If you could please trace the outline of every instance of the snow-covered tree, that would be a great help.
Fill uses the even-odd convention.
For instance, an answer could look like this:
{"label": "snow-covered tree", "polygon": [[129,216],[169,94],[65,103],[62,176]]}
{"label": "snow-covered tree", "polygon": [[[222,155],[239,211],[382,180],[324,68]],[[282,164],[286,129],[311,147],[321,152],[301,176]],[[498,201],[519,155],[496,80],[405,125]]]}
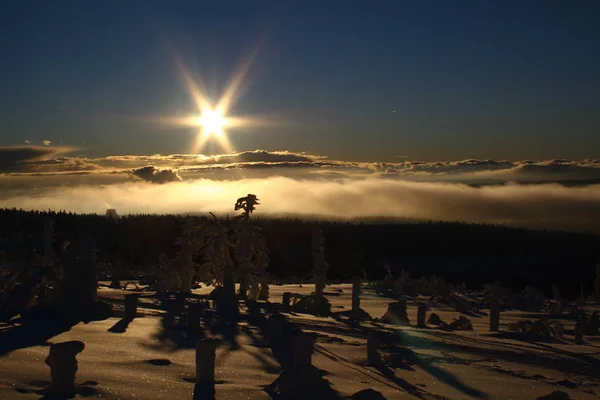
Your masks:
{"label": "snow-covered tree", "polygon": [[234,207],[234,211],[243,210],[246,217],[248,219],[250,214],[255,210],[255,206],[260,204],[257,195],[249,194],[245,197],[239,198],[236,203]]}
{"label": "snow-covered tree", "polygon": [[259,283],[259,281],[266,272],[266,265],[268,262],[268,258],[265,239],[259,227],[252,225],[249,220],[242,220],[236,230],[234,239],[236,260],[238,264],[238,272],[240,279],[240,284],[239,293],[242,298],[246,298],[248,289],[252,289],[253,293],[257,293],[256,287]]}
{"label": "snow-covered tree", "polygon": [[170,291],[188,293],[190,292],[197,265],[194,261],[194,257],[198,255],[202,246],[201,238],[197,233],[203,226],[194,218],[188,218],[183,223],[181,235],[173,242],[181,248],[174,260],[169,260],[166,255],[162,254],[159,257],[158,268],[154,271],[157,281],[154,285],[155,290],[162,292]]}
{"label": "snow-covered tree", "polygon": [[165,254],[160,254],[158,264],[152,272],[156,280],[152,287],[156,291],[159,293],[165,293],[171,291],[176,291],[182,285],[178,274],[172,263]]}
{"label": "snow-covered tree", "polygon": [[234,264],[231,254],[231,244],[228,236],[227,227],[212,214],[214,220],[198,228],[197,233],[198,237],[201,241],[201,253],[204,261],[200,268],[203,274],[210,277],[214,285],[219,287],[215,291],[217,305],[217,309],[221,316],[223,322],[232,322],[236,320],[238,311],[237,300],[235,294],[234,269]]}
{"label": "snow-covered tree", "polygon": [[267,251],[265,238],[260,231],[255,231],[253,241],[254,242],[253,247],[251,266],[251,279],[249,282],[249,293],[248,297],[251,299],[268,300],[269,296],[269,290],[268,286],[270,282],[270,277],[267,272],[267,268],[269,263],[269,257]]}
{"label": "snow-covered tree", "polygon": [[179,277],[179,287],[178,291],[187,293],[191,291],[193,280],[197,265],[194,261],[194,259],[198,254],[201,248],[201,241],[197,234],[197,230],[199,225],[195,218],[188,218],[183,225],[181,236],[176,239],[175,242],[180,248],[174,263],[176,269]]}
{"label": "snow-covered tree", "polygon": [[598,263],[596,271],[595,291],[596,299],[596,301],[599,305],[600,303],[600,263]]}
{"label": "snow-covered tree", "polygon": [[54,239],[55,234],[54,231],[54,222],[49,218],[44,218],[43,239],[43,249],[42,266],[49,266],[53,265],[56,257],[52,246]]}
{"label": "snow-covered tree", "polygon": [[312,234],[312,242],[313,264],[314,268],[313,271],[313,279],[315,283],[315,296],[319,299],[323,297],[323,292],[326,285],[326,278],[328,266],[325,258],[324,239],[321,230],[318,228],[314,228]]}
{"label": "snow-covered tree", "polygon": [[230,252],[231,246],[226,226],[212,214],[213,220],[197,228],[197,234],[201,244],[201,254],[203,257],[203,263],[200,268],[203,274],[211,279],[211,283],[217,286],[223,287],[225,291],[234,295],[235,291],[233,275],[234,271],[234,264]]}
{"label": "snow-covered tree", "polygon": [[[266,272],[266,268],[268,264],[268,258],[266,258],[258,264],[257,277],[258,277],[256,282],[251,288],[251,298],[256,298],[259,300],[268,300],[270,296],[269,287],[270,282],[271,284],[271,276]],[[258,291],[258,293],[255,292]]]}
{"label": "snow-covered tree", "polygon": [[[411,281],[411,276],[410,271],[405,271],[404,268],[401,272],[400,276],[395,279],[394,284],[394,292],[396,292],[396,294],[404,294],[407,286]],[[391,274],[391,270],[390,268],[390,272]]]}
{"label": "snow-covered tree", "polygon": [[[3,305],[4,301],[7,297],[10,292],[18,282],[18,274],[10,271],[2,261],[5,261],[0,259],[0,310],[2,310]],[[0,257],[1,258],[5,257]]]}
{"label": "snow-covered tree", "polygon": [[384,278],[384,281],[389,282],[393,282],[395,278],[394,278],[391,266],[388,262],[384,262],[384,267],[386,274]]}
{"label": "snow-covered tree", "polygon": [[262,279],[266,272],[266,266],[268,263],[268,257],[265,239],[260,228],[252,224],[250,218],[250,214],[255,210],[255,206],[260,204],[258,198],[251,193],[246,196],[238,199],[234,207],[235,210],[243,210],[244,213],[234,218],[234,236],[233,240],[240,283],[239,293],[242,298],[246,298],[250,288],[250,297],[255,299],[258,295]]}

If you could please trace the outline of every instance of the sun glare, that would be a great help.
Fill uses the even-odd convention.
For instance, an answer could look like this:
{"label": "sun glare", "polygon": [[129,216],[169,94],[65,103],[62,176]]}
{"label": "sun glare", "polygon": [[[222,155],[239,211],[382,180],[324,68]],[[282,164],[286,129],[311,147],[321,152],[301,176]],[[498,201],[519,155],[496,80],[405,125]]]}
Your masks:
{"label": "sun glare", "polygon": [[208,109],[203,111],[201,116],[197,120],[198,124],[203,127],[203,134],[208,136],[211,135],[221,136],[227,123],[227,120],[223,114],[218,111]]}
{"label": "sun glare", "polygon": [[229,130],[253,127],[264,127],[276,123],[272,118],[264,116],[257,116],[253,117],[238,115],[232,116],[230,112],[239,99],[242,91],[244,80],[256,55],[257,49],[244,59],[235,71],[220,97],[216,99],[210,99],[206,94],[207,90],[201,77],[195,79],[179,57],[175,56],[175,60],[187,89],[196,107],[197,112],[187,116],[162,116],[154,117],[150,120],[173,125],[197,128],[191,150],[192,154],[201,152],[209,142],[215,143],[221,147],[220,151],[231,153],[234,149],[228,137]]}

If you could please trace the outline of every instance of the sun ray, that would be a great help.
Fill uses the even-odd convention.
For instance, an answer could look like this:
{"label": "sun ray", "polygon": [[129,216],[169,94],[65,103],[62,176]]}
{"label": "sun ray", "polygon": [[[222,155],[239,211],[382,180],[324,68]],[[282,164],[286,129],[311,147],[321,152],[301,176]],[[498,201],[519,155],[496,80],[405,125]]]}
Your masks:
{"label": "sun ray", "polygon": [[240,65],[240,66],[233,75],[223,94],[217,103],[216,110],[217,110],[225,114],[235,105],[241,94],[241,88],[259,50],[255,49]]}
{"label": "sun ray", "polygon": [[252,117],[239,115],[233,116],[229,115],[232,109],[240,98],[245,85],[247,81],[247,77],[267,36],[263,35],[261,39],[256,42],[252,49],[240,62],[228,82],[220,97],[216,100],[209,97],[204,82],[200,77],[196,78],[177,54],[172,54],[183,83],[197,109],[194,115],[182,116],[167,116],[149,117],[148,119],[157,123],[196,128],[198,129],[191,148],[193,153],[201,153],[211,141],[216,143],[226,152],[233,152],[234,148],[228,136],[228,131],[246,127],[262,127],[274,124],[275,120],[256,116]]}
{"label": "sun ray", "polygon": [[[211,138],[211,136],[202,134],[198,134],[195,138],[191,150],[192,154],[196,154],[204,150],[207,144]],[[217,142],[225,154],[226,153],[233,153],[234,149],[229,138],[224,134],[219,136]]]}
{"label": "sun ray", "polygon": [[188,90],[196,105],[196,108],[200,111],[209,108],[210,104],[207,99],[207,97],[203,94],[207,92],[206,88],[202,79],[194,79],[190,72],[183,62],[177,57],[175,57],[175,62],[178,68]]}

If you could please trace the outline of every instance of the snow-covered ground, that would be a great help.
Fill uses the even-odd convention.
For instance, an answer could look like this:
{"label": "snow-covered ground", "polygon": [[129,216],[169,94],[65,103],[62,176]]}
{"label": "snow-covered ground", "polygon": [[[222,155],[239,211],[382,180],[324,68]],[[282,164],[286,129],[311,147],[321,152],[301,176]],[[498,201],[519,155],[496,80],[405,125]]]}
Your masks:
{"label": "snow-covered ground", "polygon": [[[573,339],[574,322],[564,319],[566,333],[564,341],[533,342],[519,339],[507,332],[507,323],[522,319],[536,320],[536,315],[515,311],[501,314],[501,332],[491,334],[486,310],[479,316],[470,316],[475,331],[444,331],[432,326],[422,329],[416,328],[416,304],[409,304],[410,327],[397,327],[374,321],[353,325],[343,316],[324,318],[288,313],[289,320],[305,331],[319,333],[312,364],[326,372],[325,378],[340,395],[349,396],[363,389],[371,388],[380,392],[388,399],[416,398],[427,399],[456,399],[479,398],[510,399],[534,399],[558,390],[565,392],[573,399],[593,399],[600,395],[600,338],[586,337],[587,345],[575,345]],[[191,399],[194,387],[195,367],[194,341],[185,337],[185,331],[163,331],[161,316],[164,312],[151,305],[151,299],[142,299],[139,311],[140,316],[127,325],[119,324],[121,318],[117,317],[102,321],[78,324],[70,330],[49,339],[49,343],[77,340],[85,342],[85,350],[78,355],[77,383],[82,386],[81,395],[112,399]],[[263,388],[276,380],[281,372],[281,368],[255,326],[244,323],[238,327],[238,349],[232,349],[226,342],[217,350],[216,399],[271,399]],[[48,345],[16,349],[0,358],[0,399],[39,399],[40,395],[33,392],[49,384],[49,368],[44,362],[49,350]],[[366,366],[366,332],[371,329],[398,334],[404,348],[412,350],[412,356],[404,360],[392,359],[385,367],[377,368]],[[393,300],[378,296],[365,289],[360,306],[374,318],[380,318]],[[329,294],[341,288],[342,295],[329,297],[335,313],[350,311],[352,285],[332,285],[326,289]],[[271,286],[271,302],[280,302],[283,292],[308,294],[314,289],[313,285]],[[458,317],[458,313],[443,305],[432,305],[429,312],[435,312],[447,323]],[[104,298],[119,299],[127,292],[102,288],[99,293]],[[211,288],[203,288],[194,293],[207,293]]]}

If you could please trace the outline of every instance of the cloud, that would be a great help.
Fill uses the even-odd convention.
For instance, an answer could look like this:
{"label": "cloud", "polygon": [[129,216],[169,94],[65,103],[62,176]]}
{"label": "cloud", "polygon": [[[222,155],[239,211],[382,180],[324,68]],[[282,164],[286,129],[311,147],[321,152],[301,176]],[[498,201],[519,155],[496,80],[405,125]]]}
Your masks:
{"label": "cloud", "polygon": [[[22,168],[11,172],[22,174],[29,172],[38,174],[43,173],[60,173],[90,171],[112,173],[116,171],[127,173],[132,169],[142,168],[151,165],[159,169],[177,169],[181,172],[192,173],[201,171],[216,170],[275,168],[286,169],[297,168],[321,168],[321,167],[342,165],[342,163],[325,161],[325,157],[282,151],[269,152],[262,150],[256,150],[208,157],[196,154],[150,155],[136,155],[110,156],[97,158],[77,157],[61,157],[53,163],[48,160],[38,163],[30,162],[27,168]],[[54,147],[50,150],[44,147],[40,148],[59,154],[59,149]],[[62,168],[58,169],[52,166],[61,164]]]}
{"label": "cloud", "polygon": [[427,181],[472,182],[491,183],[512,182],[533,183],[553,182],[571,180],[600,180],[600,160],[581,160],[577,161],[561,160],[538,161],[522,160],[524,161],[488,160],[469,159],[457,161],[436,161],[432,162],[416,161],[411,161],[392,163],[366,163],[361,165],[379,174],[384,174],[388,177],[411,180]]}
{"label": "cloud", "polygon": [[511,172],[517,175],[524,176],[528,176],[533,179],[538,178],[550,178],[554,180],[583,179],[598,179],[600,176],[600,160],[586,160],[580,161],[558,160],[551,160],[549,161],[536,162],[530,161],[521,161],[516,163],[517,165]]}
{"label": "cloud", "polygon": [[43,140],[41,143],[45,146],[50,146],[52,143],[52,141],[48,140]]}
{"label": "cloud", "polygon": [[181,182],[182,178],[178,175],[177,171],[170,169],[158,169],[153,166],[147,166],[141,168],[135,169],[131,171],[131,175],[146,182],[158,184],[163,184],[171,182]]}
{"label": "cloud", "polygon": [[[219,181],[204,179],[158,185],[149,185],[139,182],[128,182],[99,186],[82,186],[45,189],[34,193],[6,196],[0,200],[0,207],[21,207],[27,209],[63,209],[79,212],[103,213],[107,202],[121,214],[132,213],[159,213],[206,212],[233,213],[233,202],[241,195],[252,192],[261,198],[261,205],[257,211],[259,215],[320,215],[333,218],[378,217],[427,219],[507,224],[527,227],[600,232],[600,184],[581,187],[566,187],[558,184],[524,185],[511,184],[476,187],[453,183],[413,182],[370,177],[359,180],[340,179],[335,181],[300,180],[281,177],[273,177],[265,179],[243,179],[235,181]],[[149,166],[143,176],[155,176],[156,169]]]}
{"label": "cloud", "polygon": [[393,172],[402,175],[424,174],[435,175],[465,174],[488,171],[505,170],[515,167],[514,163],[507,161],[468,159],[457,161],[436,161],[432,162],[416,161],[371,163],[364,165],[377,171]]}
{"label": "cloud", "polygon": [[[61,150],[55,147],[24,146],[24,147],[7,148],[17,153],[24,148],[44,149],[45,160],[40,161],[35,158],[22,159],[18,164],[11,162],[11,168],[4,167],[0,172],[16,174],[46,174],[117,173],[130,174],[131,170],[144,168],[150,165],[159,170],[178,170],[177,174],[185,179],[203,177],[223,179],[258,176],[264,177],[281,175],[309,179],[324,179],[328,177],[355,179],[364,179],[368,177],[382,177],[389,179],[430,182],[459,182],[473,184],[485,184],[510,182],[535,183],[572,181],[581,183],[600,182],[600,160],[549,160],[535,161],[527,160],[515,161],[480,159],[472,159],[452,161],[417,161],[399,160],[391,162],[360,162],[331,160],[323,156],[285,151],[274,151],[258,150],[211,156],[194,154],[150,155],[129,155],[92,158],[86,157],[56,157]],[[168,182],[168,175],[165,171],[164,178]]]}
{"label": "cloud", "polygon": [[8,172],[21,170],[27,162],[42,160],[44,158],[56,154],[55,150],[42,147],[30,146],[17,146],[13,147],[0,147],[0,172]]}
{"label": "cloud", "polygon": [[[516,161],[477,159],[442,161],[348,162],[305,153],[259,150],[212,156],[185,154],[138,156],[132,155],[91,158],[66,156],[73,148],[42,146],[0,147],[0,183],[3,187],[0,197],[0,207],[22,207],[28,209],[63,209],[79,212],[102,212],[107,202],[121,213],[233,212],[233,201],[242,194],[255,193],[263,200],[259,212],[266,214],[321,215],[336,218],[377,217],[395,217],[509,224],[528,227],[579,230],[600,232],[600,185],[589,183],[600,183],[600,160],[524,160]],[[552,182],[580,182],[586,186],[570,187]]]}
{"label": "cloud", "polygon": [[25,140],[24,143],[28,145],[31,145],[32,143],[32,141],[30,140]]}
{"label": "cloud", "polygon": [[66,157],[58,157],[42,160],[29,161],[23,164],[23,166],[28,174],[53,174],[76,173],[95,171],[100,171],[107,172],[100,167],[94,164],[89,163],[86,158]]}
{"label": "cloud", "polygon": [[[73,151],[74,149],[66,147],[52,147],[52,148],[41,146],[14,146],[10,147],[0,147],[0,173],[24,173],[47,172],[57,171],[56,172],[75,170],[86,170],[91,168],[83,166],[86,162],[82,159],[63,157],[53,160],[52,157],[56,157],[57,155]],[[57,164],[61,163],[67,165],[63,169],[57,168],[45,167],[53,164]]]}
{"label": "cloud", "polygon": [[272,169],[271,174],[289,174],[291,169],[296,168],[311,170],[306,177],[318,175],[322,176],[346,174],[348,178],[362,178],[366,175],[384,175],[388,178],[423,181],[487,181],[491,182],[522,181],[526,182],[537,181],[547,182],[559,179],[600,179],[600,164],[589,160],[577,161],[558,160],[546,161],[515,161],[480,159],[472,159],[453,161],[432,161],[358,162],[330,160],[323,156],[285,151],[274,151],[256,150],[208,157],[203,155],[187,154],[136,156],[115,156],[89,160],[98,165],[115,168],[140,167],[150,164],[157,167],[170,168],[177,168],[182,175],[201,173],[209,170],[256,169]]}
{"label": "cloud", "polygon": [[145,165],[149,164],[173,167],[217,168],[261,165],[266,167],[273,166],[277,166],[282,164],[293,165],[311,164],[312,165],[332,165],[332,163],[325,161],[326,157],[311,155],[304,153],[296,153],[285,151],[275,151],[256,150],[229,154],[208,156],[193,154],[184,154],[162,155],[158,154],[146,156],[129,155],[121,156],[112,156],[91,160],[94,162],[105,165],[117,166],[134,165]]}
{"label": "cloud", "polygon": [[[254,151],[247,151],[229,155],[217,156],[210,159],[213,163],[217,164],[248,163],[254,162],[267,163],[280,163],[284,162],[288,163],[303,162],[316,162],[325,158],[303,153],[295,153],[284,151],[269,152],[264,150],[256,150]],[[206,162],[210,162],[207,159]]]}

